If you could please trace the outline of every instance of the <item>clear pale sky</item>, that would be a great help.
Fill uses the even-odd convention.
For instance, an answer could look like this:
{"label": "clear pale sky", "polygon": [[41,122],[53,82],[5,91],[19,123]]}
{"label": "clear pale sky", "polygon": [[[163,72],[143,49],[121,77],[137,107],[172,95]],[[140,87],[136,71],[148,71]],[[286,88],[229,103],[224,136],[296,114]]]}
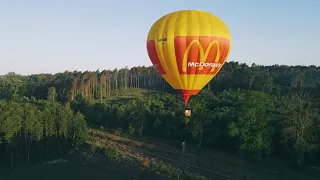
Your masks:
{"label": "clear pale sky", "polygon": [[185,9],[198,9],[210,12],[220,17],[229,27],[233,39],[233,46],[228,61],[235,61],[244,62],[250,65],[253,63],[265,65],[277,64],[298,65],[320,65],[320,0],[163,0],[159,1],[144,0],[20,0],[0,0],[0,75],[13,71],[21,74],[42,73],[54,73],[69,70],[89,70],[121,68],[126,66],[130,67],[142,65],[151,65],[146,49],[146,40],[149,29],[154,22],[162,16],[173,11]]}

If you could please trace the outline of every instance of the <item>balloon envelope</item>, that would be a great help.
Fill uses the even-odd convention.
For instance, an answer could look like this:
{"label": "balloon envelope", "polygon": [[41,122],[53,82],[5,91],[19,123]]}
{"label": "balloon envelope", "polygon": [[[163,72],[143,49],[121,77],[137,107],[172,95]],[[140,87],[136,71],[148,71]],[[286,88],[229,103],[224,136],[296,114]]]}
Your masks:
{"label": "balloon envelope", "polygon": [[155,22],[150,29],[147,40],[147,49],[149,57],[163,78],[175,89],[179,90],[182,94],[185,103],[187,103],[191,95],[195,95],[217,74],[224,64],[230,52],[231,44],[231,36],[228,28],[221,19],[207,12],[198,10],[182,10],[167,14]]}

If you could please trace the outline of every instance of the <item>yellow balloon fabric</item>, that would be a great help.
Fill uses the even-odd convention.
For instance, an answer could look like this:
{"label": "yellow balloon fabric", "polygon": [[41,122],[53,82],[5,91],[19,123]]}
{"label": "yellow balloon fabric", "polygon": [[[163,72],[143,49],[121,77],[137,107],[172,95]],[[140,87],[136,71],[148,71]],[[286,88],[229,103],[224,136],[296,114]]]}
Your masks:
{"label": "yellow balloon fabric", "polygon": [[150,29],[147,40],[147,49],[149,57],[161,75],[173,88],[181,91],[184,97],[185,103],[186,103],[191,95],[196,95],[219,71],[226,61],[231,49],[231,36],[228,28],[221,19],[207,12],[198,10],[182,10],[167,14],[155,22]]}

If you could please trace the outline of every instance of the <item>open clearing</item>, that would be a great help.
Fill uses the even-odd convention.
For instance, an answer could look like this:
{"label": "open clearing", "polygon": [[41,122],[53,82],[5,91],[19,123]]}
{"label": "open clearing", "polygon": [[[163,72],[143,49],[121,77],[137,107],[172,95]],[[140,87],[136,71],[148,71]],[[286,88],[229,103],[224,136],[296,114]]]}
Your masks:
{"label": "open clearing", "polygon": [[260,161],[244,157],[240,154],[237,155],[220,151],[207,150],[195,146],[187,145],[186,151],[182,154],[178,142],[171,142],[161,143],[160,140],[140,138],[133,138],[129,136],[117,135],[100,130],[93,129],[89,129],[92,143],[97,144],[100,146],[116,149],[124,154],[137,157],[147,162],[163,162],[170,164],[183,170],[207,177],[209,179],[217,179],[216,175],[226,176],[231,179],[260,180],[302,180],[314,180],[319,179],[313,175],[313,176],[309,173],[300,172],[298,169],[292,169],[288,163],[279,160],[271,159]]}
{"label": "open clearing", "polygon": [[103,172],[93,167],[77,163],[71,162],[67,162],[65,163],[53,164],[41,166],[37,166],[29,167],[25,169],[21,170],[16,170],[1,176],[1,180],[18,180],[22,179],[33,180],[69,180],[71,179],[84,180],[93,179],[91,180],[110,179],[117,179],[121,180],[130,179],[124,174],[116,174],[113,172]]}
{"label": "open clearing", "polygon": [[142,169],[138,167],[122,163],[118,163],[99,156],[94,156],[87,154],[83,152],[75,152],[75,153],[64,158],[62,162],[51,164],[34,165],[23,168],[14,169],[8,170],[8,169],[0,171],[0,180],[22,180],[20,179],[29,180],[68,180],[72,179],[79,180],[99,180],[103,179],[108,180],[132,180],[155,179],[153,180],[162,179],[164,180],[167,179],[158,174],[148,171]]}
{"label": "open clearing", "polygon": [[[103,151],[96,151],[93,153],[87,148],[88,152],[80,151],[75,151],[69,155],[62,158],[60,162],[49,164],[35,165],[8,171],[0,171],[0,180],[18,180],[22,179],[33,180],[68,180],[72,179],[83,180],[89,179],[94,180],[106,179],[111,180],[139,180],[150,179],[154,180],[181,179],[198,179],[191,176],[181,176],[187,172],[195,174],[202,179],[201,177],[214,180],[221,179],[246,180],[302,180],[317,180],[318,178],[313,175],[289,168],[288,164],[280,161],[270,160],[258,161],[227,153],[226,152],[210,151],[188,145],[186,151],[183,156],[179,147],[179,142],[163,142],[157,140],[142,138],[135,138],[124,135],[117,135],[101,130],[93,129],[89,129],[90,137],[90,143],[98,147],[105,147]],[[130,161],[124,162],[118,160],[122,158]],[[149,164],[160,164],[156,167]]]}

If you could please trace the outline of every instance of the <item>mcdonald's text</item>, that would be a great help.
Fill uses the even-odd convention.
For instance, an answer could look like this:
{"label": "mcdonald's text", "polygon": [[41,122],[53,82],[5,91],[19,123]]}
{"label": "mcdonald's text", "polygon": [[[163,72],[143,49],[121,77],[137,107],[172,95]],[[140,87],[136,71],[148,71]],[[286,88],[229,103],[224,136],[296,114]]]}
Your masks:
{"label": "mcdonald's text", "polygon": [[188,62],[188,67],[210,67],[214,68],[215,67],[219,67],[217,68],[221,67],[222,64],[220,63],[211,63],[199,62],[201,63],[195,62]]}

